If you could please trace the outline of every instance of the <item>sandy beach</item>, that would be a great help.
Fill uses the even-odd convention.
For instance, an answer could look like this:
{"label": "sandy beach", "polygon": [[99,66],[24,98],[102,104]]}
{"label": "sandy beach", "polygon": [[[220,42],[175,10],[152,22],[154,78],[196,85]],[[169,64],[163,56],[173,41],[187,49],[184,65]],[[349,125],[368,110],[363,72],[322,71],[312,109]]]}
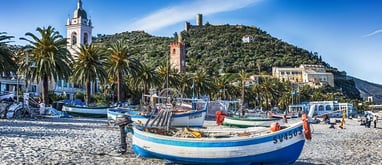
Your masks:
{"label": "sandy beach", "polygon": [[[45,118],[43,119],[26,119],[18,120],[0,119],[0,164],[136,164],[143,165],[166,164],[166,161],[154,159],[144,159],[136,156],[131,149],[131,135],[128,135],[128,147],[130,149],[126,154],[121,155],[116,152],[119,145],[119,128],[107,126],[105,119],[69,118],[64,119],[54,118]],[[356,119],[346,119],[345,129],[340,129],[336,124],[335,129],[329,128],[328,124],[313,124],[313,139],[306,142],[303,151],[298,159],[294,164],[298,165],[329,164],[382,164],[382,123],[380,120],[376,128],[366,128],[359,123]]]}

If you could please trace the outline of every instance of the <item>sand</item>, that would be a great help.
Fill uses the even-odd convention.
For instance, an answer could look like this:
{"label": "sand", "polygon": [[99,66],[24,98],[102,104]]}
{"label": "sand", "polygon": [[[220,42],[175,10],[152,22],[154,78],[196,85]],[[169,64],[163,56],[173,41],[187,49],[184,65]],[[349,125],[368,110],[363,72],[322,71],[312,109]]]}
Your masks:
{"label": "sand", "polygon": [[[144,165],[161,164],[166,164],[166,161],[155,159],[144,159],[136,156],[131,149],[131,134],[127,135],[129,151],[123,155],[117,153],[120,137],[118,127],[107,126],[106,119],[66,118],[42,118],[38,119],[22,119],[16,120],[0,119],[0,164],[140,164]],[[294,164],[298,165],[309,164],[382,164],[382,122],[378,123],[377,128],[366,128],[359,123],[356,119],[351,120],[346,120],[345,129],[340,129],[337,124],[334,129],[330,128],[328,124],[313,124],[313,129],[312,140],[306,142],[303,150],[299,158]]]}

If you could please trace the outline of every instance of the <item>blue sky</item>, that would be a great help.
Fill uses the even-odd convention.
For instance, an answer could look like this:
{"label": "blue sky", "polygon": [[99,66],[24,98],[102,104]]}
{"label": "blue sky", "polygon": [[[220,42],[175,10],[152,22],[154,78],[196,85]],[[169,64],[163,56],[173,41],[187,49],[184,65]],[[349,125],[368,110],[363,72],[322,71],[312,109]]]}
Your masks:
{"label": "blue sky", "polygon": [[[382,84],[382,77],[380,73],[382,69],[382,16],[382,1],[378,0],[157,0],[153,1],[135,0],[82,0],[83,6],[93,23],[93,35],[102,34],[112,34],[126,31],[143,30],[155,36],[166,36],[171,37],[174,32],[179,32],[183,30],[185,20],[195,24],[195,17],[197,13],[203,13],[203,23],[220,24],[229,24],[233,25],[240,24],[257,27],[282,40],[312,52],[317,52],[326,62],[342,71],[346,71],[349,75],[375,83]],[[0,20],[0,32],[6,32],[16,38],[12,40],[17,44],[26,44],[18,39],[28,32],[36,33],[35,28],[51,25],[64,36],[66,36],[65,24],[68,17],[72,17],[78,0],[1,0]]]}

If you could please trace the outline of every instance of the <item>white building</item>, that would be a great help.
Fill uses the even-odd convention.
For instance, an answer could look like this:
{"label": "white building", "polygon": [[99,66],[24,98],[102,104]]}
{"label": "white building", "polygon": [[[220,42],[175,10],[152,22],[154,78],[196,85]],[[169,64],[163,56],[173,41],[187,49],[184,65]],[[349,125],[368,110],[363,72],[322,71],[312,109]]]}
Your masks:
{"label": "white building", "polygon": [[88,19],[86,11],[82,8],[82,1],[78,0],[77,4],[77,8],[74,10],[73,14],[73,18],[68,18],[67,21],[66,25],[67,33],[67,47],[71,54],[75,54],[75,51],[78,50],[81,44],[90,44],[92,41],[92,24],[90,19]]}
{"label": "white building", "polygon": [[246,35],[242,37],[242,41],[243,43],[247,43],[254,42],[254,37],[250,35]]}

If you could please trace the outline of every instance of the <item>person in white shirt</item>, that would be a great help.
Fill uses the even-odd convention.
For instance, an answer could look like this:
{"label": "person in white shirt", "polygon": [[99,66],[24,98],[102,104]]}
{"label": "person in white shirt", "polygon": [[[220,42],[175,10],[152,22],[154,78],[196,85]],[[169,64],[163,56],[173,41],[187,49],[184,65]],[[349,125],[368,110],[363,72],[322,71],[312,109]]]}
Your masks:
{"label": "person in white shirt", "polygon": [[373,115],[373,118],[374,128],[376,128],[377,120],[378,120],[378,116],[377,115]]}

